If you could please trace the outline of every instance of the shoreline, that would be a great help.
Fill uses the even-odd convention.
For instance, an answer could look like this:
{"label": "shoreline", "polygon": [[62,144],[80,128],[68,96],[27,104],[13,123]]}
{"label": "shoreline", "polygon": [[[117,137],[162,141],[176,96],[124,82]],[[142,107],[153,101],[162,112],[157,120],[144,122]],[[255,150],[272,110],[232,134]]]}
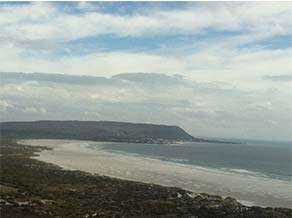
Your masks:
{"label": "shoreline", "polygon": [[33,158],[58,165],[64,169],[85,171],[94,174],[98,174],[120,179],[151,183],[167,186],[176,186],[192,192],[199,193],[205,192],[206,193],[233,197],[243,204],[249,206],[255,205],[259,206],[280,207],[291,207],[291,195],[287,194],[287,190],[291,188],[291,183],[279,180],[236,174],[228,172],[224,173],[218,170],[175,163],[137,156],[121,154],[95,149],[85,148],[90,144],[96,144],[99,142],[70,140],[19,140],[18,143],[28,145],[49,147],[53,150],[45,150],[37,153],[39,156]]}

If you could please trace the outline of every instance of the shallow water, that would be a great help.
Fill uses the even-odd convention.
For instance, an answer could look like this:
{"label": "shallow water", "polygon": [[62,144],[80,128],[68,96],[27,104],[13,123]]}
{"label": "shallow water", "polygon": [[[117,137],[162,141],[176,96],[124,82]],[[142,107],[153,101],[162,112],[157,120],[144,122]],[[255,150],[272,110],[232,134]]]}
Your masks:
{"label": "shallow water", "polygon": [[91,144],[90,148],[95,148],[111,151],[140,155],[144,157],[149,157],[172,162],[219,169],[236,173],[266,177],[290,181],[292,177],[291,160],[291,144],[287,142],[248,141],[246,141],[241,144],[208,143],[192,143],[170,144],[146,144],[124,143],[117,143]]}

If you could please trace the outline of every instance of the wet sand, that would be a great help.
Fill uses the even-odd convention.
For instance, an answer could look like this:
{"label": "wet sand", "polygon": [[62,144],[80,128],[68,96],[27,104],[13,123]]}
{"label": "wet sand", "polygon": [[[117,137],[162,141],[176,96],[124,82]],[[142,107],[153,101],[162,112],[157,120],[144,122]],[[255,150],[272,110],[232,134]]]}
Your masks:
{"label": "wet sand", "polygon": [[79,170],[122,179],[146,182],[158,184],[166,186],[175,186],[195,192],[205,192],[211,194],[215,194],[234,197],[246,205],[268,206],[275,207],[292,207],[292,182],[250,175],[243,175],[219,170],[169,162],[160,160],[131,155],[109,152],[103,150],[86,148],[91,144],[102,144],[102,142],[98,142],[71,140],[62,140],[42,139],[40,140],[19,140],[18,143],[35,146],[44,146],[53,148],[53,150],[46,150],[39,152],[39,156],[34,158],[39,160],[59,165],[65,169],[74,170]]}

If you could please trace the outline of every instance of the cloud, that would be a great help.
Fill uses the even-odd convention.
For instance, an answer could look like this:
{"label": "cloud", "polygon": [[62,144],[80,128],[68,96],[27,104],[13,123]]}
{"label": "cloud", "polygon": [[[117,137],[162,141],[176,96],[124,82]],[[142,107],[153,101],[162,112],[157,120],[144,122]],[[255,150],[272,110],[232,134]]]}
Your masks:
{"label": "cloud", "polygon": [[269,75],[267,75],[263,77],[264,79],[273,81],[278,82],[291,82],[292,80],[292,75],[273,75],[275,76]]}
{"label": "cloud", "polygon": [[280,35],[291,34],[292,24],[290,17],[292,9],[292,4],[288,2],[274,3],[216,3],[212,4],[204,3],[191,5],[182,9],[173,10],[156,8],[150,7],[133,14],[113,14],[98,10],[94,11],[93,4],[80,3],[78,8],[84,9],[85,13],[69,13],[65,10],[61,10],[62,3],[38,3],[19,5],[2,4],[0,7],[0,25],[2,33],[7,37],[19,38],[23,38],[31,40],[42,40],[46,39],[55,40],[70,40],[97,35],[112,34],[122,37],[131,36],[168,35],[194,35],[210,29],[217,31],[238,31],[263,32],[267,32],[271,35]]}
{"label": "cloud", "polygon": [[[183,75],[190,79],[203,81],[216,80],[224,80],[245,86],[258,85],[255,80],[260,77],[278,72],[282,74],[289,74],[292,70],[291,60],[292,54],[291,46],[280,49],[270,49],[260,46],[243,47],[243,45],[281,35],[291,35],[291,18],[292,4],[288,2],[270,3],[201,3],[191,4],[178,8],[152,7],[156,4],[145,4],[144,10],[138,7],[131,13],[114,13],[101,7],[107,7],[107,4],[83,3],[65,6],[61,3],[37,3],[13,4],[4,3],[0,4],[0,46],[1,52],[0,57],[2,61],[0,71],[21,72],[40,72],[89,75],[96,76],[111,76],[121,72],[146,72],[161,73],[170,75],[179,74]],[[109,48],[105,49],[102,42],[89,39],[91,50],[83,54],[84,46],[77,46],[73,40],[82,39],[86,41],[88,37],[109,36],[124,38],[143,39],[155,41],[157,37],[168,37],[161,42],[158,49],[141,48],[130,45],[123,50]],[[167,45],[162,44],[170,37],[177,36],[195,36],[197,35],[205,36],[198,40],[195,38],[182,43]],[[67,45],[71,40],[73,45]],[[110,44],[118,43],[113,40]],[[218,32],[220,36],[214,37]]]}
{"label": "cloud", "polygon": [[235,48],[218,45],[211,44],[198,51],[194,50],[192,54],[182,54],[178,57],[171,54],[155,54],[148,52],[114,51],[102,52],[79,56],[71,56],[51,57],[44,53],[39,52],[27,55],[22,49],[5,46],[1,47],[0,59],[2,60],[0,71],[19,72],[40,72],[98,76],[111,76],[121,72],[127,72],[131,73],[140,72],[146,72],[161,73],[169,75],[181,74],[190,79],[204,81],[220,80],[236,84],[240,86],[248,86],[267,85],[256,80],[257,78],[277,72],[280,74],[289,74],[292,70],[291,57],[292,59],[292,48],[283,49],[263,50],[251,49],[239,50]]}
{"label": "cloud", "polygon": [[208,136],[243,137],[252,136],[248,129],[253,128],[258,129],[257,135],[251,137],[290,138],[289,133],[290,122],[288,122],[292,105],[287,104],[286,98],[280,92],[264,89],[256,91],[243,90],[231,84],[219,82],[202,82],[192,81],[176,75],[170,76],[163,74],[145,73],[121,74],[110,77],[89,77],[69,75],[35,73],[31,74],[19,73],[1,73],[0,107],[1,111],[1,120],[25,120],[50,119],[108,120],[173,124],[179,125],[195,135]]}
{"label": "cloud", "polygon": [[[1,74],[0,107],[3,120],[58,119],[118,120],[138,122],[148,122],[180,125],[195,135],[229,136],[263,138],[290,138],[289,132],[292,106],[287,100],[291,98],[291,84],[286,82],[280,84],[267,81],[290,81],[292,52],[291,43],[287,40],[292,34],[292,23],[291,19],[292,3],[285,2],[188,3],[175,7],[162,3],[143,3],[143,7],[137,3],[126,3],[122,5],[115,3],[75,3],[34,2],[30,3],[0,3],[0,68]],[[258,129],[257,133],[251,133],[249,129]]]}
{"label": "cloud", "polygon": [[14,108],[14,106],[10,103],[8,101],[0,100],[0,110],[2,113],[5,112],[10,108]]}
{"label": "cloud", "polygon": [[72,74],[97,75],[108,76],[116,74],[118,72],[168,72],[172,74],[179,72],[183,72],[183,63],[174,57],[167,57],[160,55],[137,52],[103,52],[90,54],[82,56],[66,56],[55,58],[48,57],[46,53],[42,53],[38,52],[25,56],[23,50],[11,48],[4,46],[0,47],[3,52],[0,53],[0,58],[3,62],[0,67],[0,71],[25,72],[51,72]]}
{"label": "cloud", "polygon": [[182,85],[180,84],[186,85],[182,75],[174,74],[176,75],[170,76],[159,73],[124,73],[116,75],[115,75],[111,78],[117,78],[117,79],[129,82],[146,85],[151,86],[155,86],[159,85],[163,86],[168,85],[166,86],[173,85]]}
{"label": "cloud", "polygon": [[64,84],[77,85],[89,85],[108,84],[117,85],[117,83],[115,83],[115,80],[111,80],[104,77],[86,76],[77,76],[61,74],[36,73],[32,73],[28,74],[29,73],[15,72],[0,72],[0,76],[1,80],[0,83],[3,83],[5,80],[5,83],[11,83],[28,81],[56,83]]}

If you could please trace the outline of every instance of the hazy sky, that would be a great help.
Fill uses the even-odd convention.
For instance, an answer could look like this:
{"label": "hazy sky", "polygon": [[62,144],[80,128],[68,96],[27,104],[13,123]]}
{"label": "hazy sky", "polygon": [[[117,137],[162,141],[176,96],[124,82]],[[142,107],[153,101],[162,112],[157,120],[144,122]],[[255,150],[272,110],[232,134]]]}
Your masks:
{"label": "hazy sky", "polygon": [[51,119],[106,120],[140,122],[179,125],[195,136],[204,136],[271,139],[283,140],[292,139],[292,126],[291,122],[292,104],[292,2],[228,2],[197,2],[193,3],[175,2],[97,2],[5,3],[1,2],[0,7],[0,82],[0,113],[2,121]]}

